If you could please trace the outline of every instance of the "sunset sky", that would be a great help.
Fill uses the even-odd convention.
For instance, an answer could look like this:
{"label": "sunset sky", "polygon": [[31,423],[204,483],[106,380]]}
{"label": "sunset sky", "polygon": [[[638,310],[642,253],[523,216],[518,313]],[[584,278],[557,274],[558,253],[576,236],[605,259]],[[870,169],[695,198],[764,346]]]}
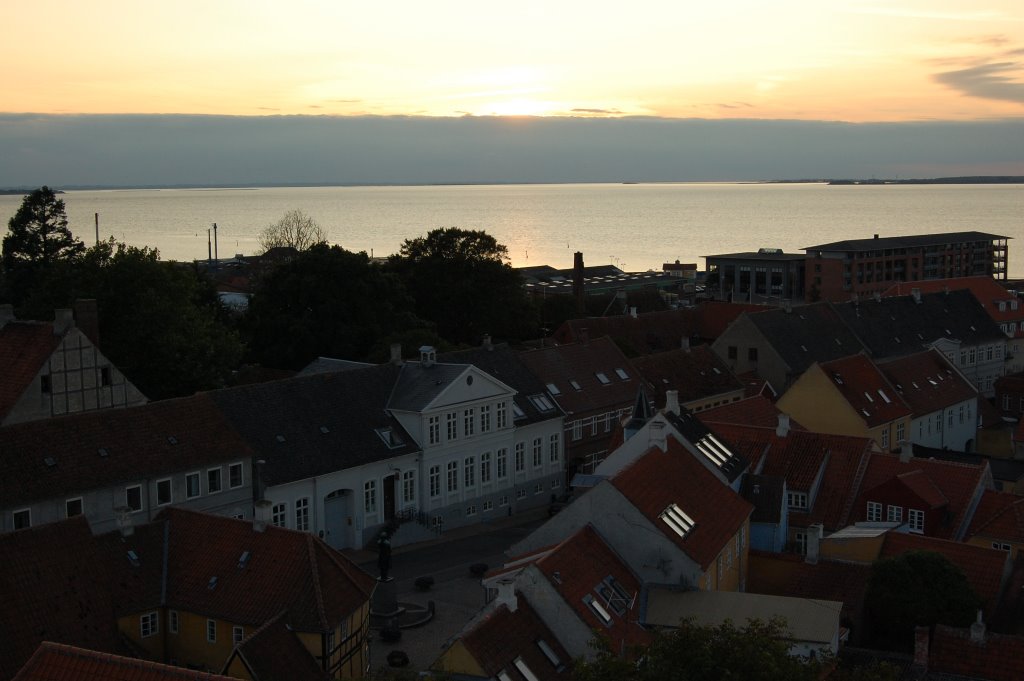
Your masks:
{"label": "sunset sky", "polygon": [[445,116],[511,114],[590,116],[641,115],[680,118],[740,118],[860,121],[973,120],[1024,116],[1024,2],[1020,0],[820,0],[813,2],[748,0],[595,2],[591,0],[551,0],[498,3],[462,0],[355,2],[348,0],[180,0],[170,3],[106,0],[76,4],[62,0],[7,3],[0,46],[0,113],[178,113],[235,115],[301,114]]}

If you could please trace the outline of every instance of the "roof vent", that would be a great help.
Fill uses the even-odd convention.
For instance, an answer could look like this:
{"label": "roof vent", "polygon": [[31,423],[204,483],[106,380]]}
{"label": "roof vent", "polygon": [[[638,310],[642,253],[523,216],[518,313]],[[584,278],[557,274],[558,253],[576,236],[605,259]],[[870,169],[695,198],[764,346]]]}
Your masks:
{"label": "roof vent", "polygon": [[138,554],[133,550],[128,550],[127,553],[127,557],[130,563],[134,567],[140,567],[140,560]]}
{"label": "roof vent", "polygon": [[57,464],[56,458],[51,457],[46,457],[44,460],[45,465],[49,468],[54,468]]}
{"label": "roof vent", "polygon": [[218,576],[212,576],[209,581],[207,588],[212,591],[216,588],[218,581]]}
{"label": "roof vent", "polygon": [[246,567],[250,558],[250,551],[246,550],[240,555],[238,563],[238,568],[242,569]]}
{"label": "roof vent", "polygon": [[433,346],[427,345],[419,347],[421,364],[423,368],[428,368],[433,366],[436,361],[436,350]]}
{"label": "roof vent", "polygon": [[279,443],[283,443],[287,440],[286,439],[283,435],[279,434],[275,436],[276,441]]}
{"label": "roof vent", "polygon": [[330,430],[327,426],[323,425],[321,425],[319,429],[322,434],[327,434],[331,431]]}
{"label": "roof vent", "polygon": [[167,437],[167,442],[172,445],[177,445],[178,441],[176,437],[172,435],[171,435]]}
{"label": "roof vent", "polygon": [[108,450],[102,447],[97,450],[99,456],[102,457],[107,457],[109,454]]}

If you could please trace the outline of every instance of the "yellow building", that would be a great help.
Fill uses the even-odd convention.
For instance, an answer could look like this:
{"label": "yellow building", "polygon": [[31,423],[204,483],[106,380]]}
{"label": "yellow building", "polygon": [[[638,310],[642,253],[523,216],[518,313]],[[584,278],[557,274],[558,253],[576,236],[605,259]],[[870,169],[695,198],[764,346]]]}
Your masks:
{"label": "yellow building", "polygon": [[368,639],[370,600],[376,580],[311,534],[250,522],[171,508],[161,513],[153,523],[101,538],[121,574],[114,580],[119,632],[157,661],[259,681],[284,678],[321,678],[325,672],[336,679],[364,677],[369,664]]}
{"label": "yellow building", "polygon": [[777,402],[777,407],[813,432],[871,438],[880,451],[888,452],[900,448],[900,443],[909,441],[912,410],[874,364],[865,355],[859,354],[823,363],[814,363],[801,375]]}

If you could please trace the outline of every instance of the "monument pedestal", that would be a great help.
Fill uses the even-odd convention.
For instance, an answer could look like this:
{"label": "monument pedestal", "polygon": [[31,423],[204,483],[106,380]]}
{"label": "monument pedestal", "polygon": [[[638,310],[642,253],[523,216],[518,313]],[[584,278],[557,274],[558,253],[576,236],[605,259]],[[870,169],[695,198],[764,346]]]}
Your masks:
{"label": "monument pedestal", "polygon": [[395,579],[390,577],[386,579],[378,578],[376,587],[371,602],[371,619],[381,622],[397,617],[403,610],[399,605],[397,600],[396,585]]}

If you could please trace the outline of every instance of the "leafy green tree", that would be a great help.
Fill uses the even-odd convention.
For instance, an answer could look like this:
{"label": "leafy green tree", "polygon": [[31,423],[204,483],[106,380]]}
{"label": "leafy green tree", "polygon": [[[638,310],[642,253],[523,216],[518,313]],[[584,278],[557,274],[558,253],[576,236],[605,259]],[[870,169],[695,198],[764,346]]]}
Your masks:
{"label": "leafy green tree", "polygon": [[48,265],[58,261],[68,261],[80,256],[85,250],[84,244],[73,236],[69,230],[64,201],[57,198],[56,193],[46,185],[26,195],[16,213],[8,222],[9,233],[3,239],[3,260],[5,269],[9,270],[21,264],[37,264]]}
{"label": "leafy green tree", "polygon": [[405,240],[399,254],[390,258],[389,267],[401,277],[409,294],[415,299],[415,309],[418,316],[435,324],[439,335],[453,344],[478,344],[483,336],[488,334],[500,339],[521,339],[537,335],[537,312],[525,292],[520,276],[508,265],[507,248],[484,231],[444,228],[431,231],[426,236]]}
{"label": "leafy green tree", "polygon": [[327,231],[312,218],[301,210],[290,210],[279,220],[263,229],[258,236],[258,241],[264,253],[274,248],[281,247],[290,247],[300,251],[304,251],[316,244],[327,242]]}
{"label": "leafy green tree", "polygon": [[982,601],[973,590],[962,571],[941,554],[927,551],[914,551],[876,561],[872,567],[865,596],[865,606],[870,636],[877,647],[912,652],[915,627],[939,624],[961,627],[968,626],[973,620]]}
{"label": "leafy green tree", "polygon": [[111,239],[88,250],[81,259],[76,294],[97,299],[102,350],[144,394],[153,399],[188,395],[200,390],[222,387],[240,362],[243,348],[237,335],[226,322],[226,314],[211,283],[200,275],[194,265],[160,261],[156,249],[126,246]]}
{"label": "leafy green tree", "polygon": [[386,340],[426,325],[414,315],[413,304],[398,278],[370,260],[365,252],[354,253],[337,246],[317,244],[271,270],[261,278],[254,291],[242,325],[250,350],[250,360],[272,367],[298,369],[319,356],[358,360],[387,357]]}
{"label": "leafy green tree", "polygon": [[809,681],[819,678],[821,666],[820,662],[790,655],[787,631],[783,620],[775,619],[766,622],[754,619],[739,628],[729,621],[717,626],[700,626],[689,620],[683,620],[678,628],[656,632],[652,643],[645,649],[624,657],[600,638],[596,645],[598,656],[593,662],[579,662],[574,671],[576,681],[718,681],[724,679],[751,681]]}

